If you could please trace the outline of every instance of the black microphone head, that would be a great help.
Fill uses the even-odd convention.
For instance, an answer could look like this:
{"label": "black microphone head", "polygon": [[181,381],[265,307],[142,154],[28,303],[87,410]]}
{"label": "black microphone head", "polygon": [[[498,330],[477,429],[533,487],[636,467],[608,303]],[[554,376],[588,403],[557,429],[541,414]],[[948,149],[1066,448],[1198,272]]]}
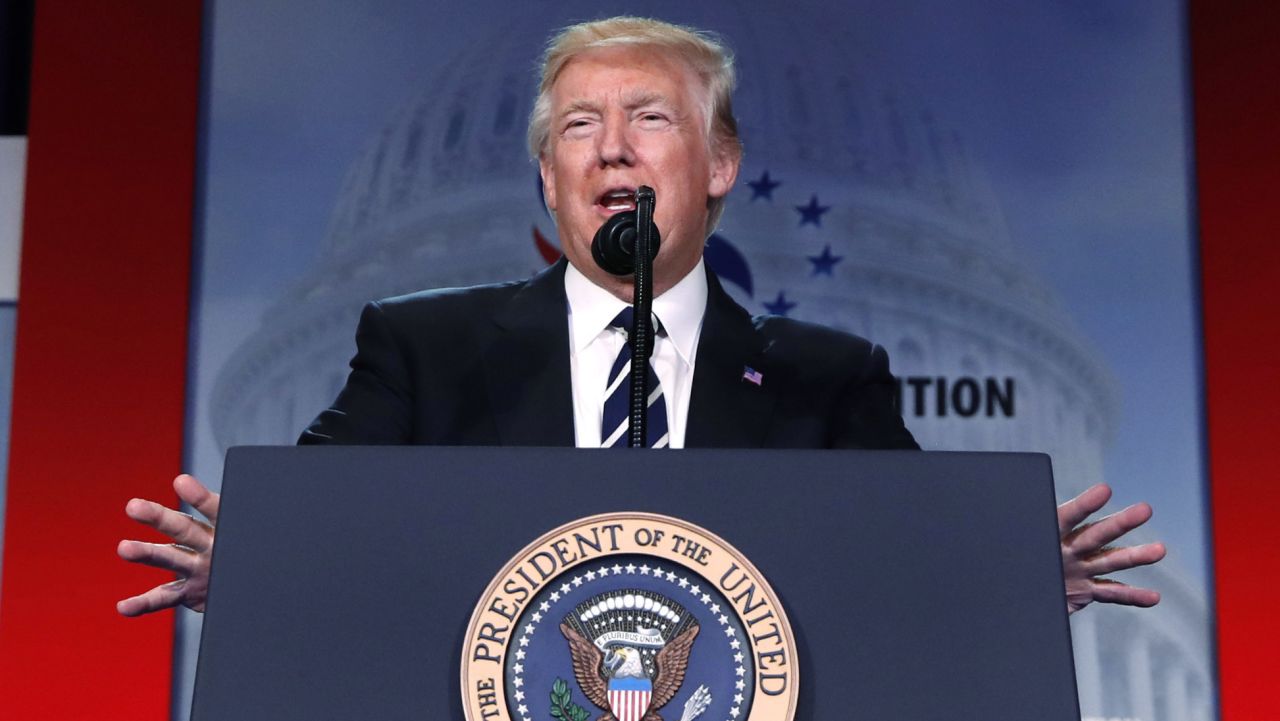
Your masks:
{"label": "black microphone head", "polygon": [[598,266],[613,275],[624,276],[633,274],[635,269],[634,252],[637,219],[635,211],[625,211],[614,215],[607,219],[597,232],[592,243],[592,256]]}
{"label": "black microphone head", "polygon": [[[627,276],[635,273],[635,249],[637,226],[637,212],[633,210],[618,213],[610,217],[597,231],[592,244],[592,255],[597,265],[609,273],[618,276]],[[650,256],[655,258],[659,248],[660,238],[657,229],[654,225],[651,229],[652,242]]]}

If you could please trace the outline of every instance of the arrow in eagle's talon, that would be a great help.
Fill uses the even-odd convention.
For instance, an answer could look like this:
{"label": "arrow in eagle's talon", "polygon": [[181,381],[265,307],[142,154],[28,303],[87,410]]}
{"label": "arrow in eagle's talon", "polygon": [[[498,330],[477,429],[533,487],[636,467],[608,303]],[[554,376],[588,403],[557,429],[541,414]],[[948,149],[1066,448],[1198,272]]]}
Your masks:
{"label": "arrow in eagle's talon", "polygon": [[705,685],[700,685],[685,704],[683,712],[680,721],[692,721],[704,712],[711,703],[711,695]]}

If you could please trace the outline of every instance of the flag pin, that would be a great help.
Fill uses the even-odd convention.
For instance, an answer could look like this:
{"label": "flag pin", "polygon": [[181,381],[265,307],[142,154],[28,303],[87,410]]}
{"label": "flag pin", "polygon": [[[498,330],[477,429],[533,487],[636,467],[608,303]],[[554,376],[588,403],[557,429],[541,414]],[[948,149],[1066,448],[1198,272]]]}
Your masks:
{"label": "flag pin", "polygon": [[742,380],[749,382],[757,386],[762,386],[763,374],[748,366],[744,366]]}

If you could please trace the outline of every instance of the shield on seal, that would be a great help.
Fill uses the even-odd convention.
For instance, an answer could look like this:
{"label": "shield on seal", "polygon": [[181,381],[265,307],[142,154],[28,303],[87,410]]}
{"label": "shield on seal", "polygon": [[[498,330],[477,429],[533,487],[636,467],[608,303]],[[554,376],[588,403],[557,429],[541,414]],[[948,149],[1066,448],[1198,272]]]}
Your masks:
{"label": "shield on seal", "polygon": [[617,717],[618,721],[640,721],[647,710],[652,696],[652,680],[645,678],[614,678],[609,681],[607,691],[612,713]]}

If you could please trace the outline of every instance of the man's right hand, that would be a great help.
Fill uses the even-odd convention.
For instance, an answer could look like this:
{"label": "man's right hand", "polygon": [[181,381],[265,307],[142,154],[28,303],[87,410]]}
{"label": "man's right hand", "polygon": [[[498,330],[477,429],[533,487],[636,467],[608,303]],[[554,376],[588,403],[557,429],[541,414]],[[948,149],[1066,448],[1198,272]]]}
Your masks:
{"label": "man's right hand", "polygon": [[220,496],[207,488],[192,476],[184,474],[176,477],[173,484],[178,496],[208,519],[207,523],[189,515],[148,500],[134,498],[126,504],[125,511],[130,518],[160,531],[174,539],[172,544],[160,544],[124,539],[118,545],[117,554],[125,560],[161,568],[178,574],[178,579],[155,587],[142,594],[119,601],[116,608],[123,616],[136,616],[181,605],[202,612],[205,608],[211,560]]}

